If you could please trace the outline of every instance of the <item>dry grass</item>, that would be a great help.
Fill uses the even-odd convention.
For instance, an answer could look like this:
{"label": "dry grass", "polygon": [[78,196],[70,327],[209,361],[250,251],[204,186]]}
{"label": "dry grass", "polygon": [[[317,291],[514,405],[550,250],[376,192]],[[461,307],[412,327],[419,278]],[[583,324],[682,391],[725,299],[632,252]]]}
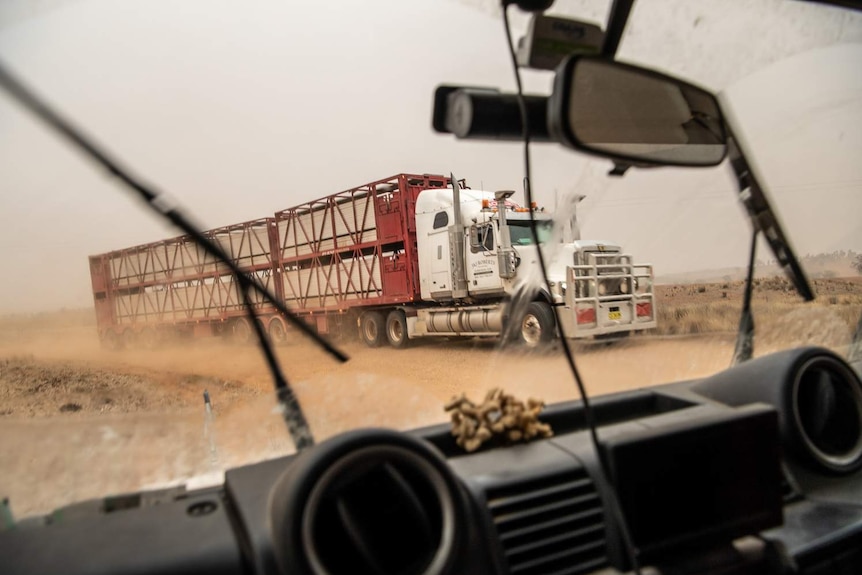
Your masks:
{"label": "dry grass", "polygon": [[[783,278],[775,277],[756,280],[752,306],[759,339],[766,342],[792,339],[805,343],[819,343],[826,345],[846,343],[862,313],[862,278],[824,279],[813,280],[817,299],[813,302],[803,302],[789,282]],[[724,282],[726,283],[657,286],[658,334],[673,335],[715,333],[733,333],[737,330],[743,295],[743,282]]]}

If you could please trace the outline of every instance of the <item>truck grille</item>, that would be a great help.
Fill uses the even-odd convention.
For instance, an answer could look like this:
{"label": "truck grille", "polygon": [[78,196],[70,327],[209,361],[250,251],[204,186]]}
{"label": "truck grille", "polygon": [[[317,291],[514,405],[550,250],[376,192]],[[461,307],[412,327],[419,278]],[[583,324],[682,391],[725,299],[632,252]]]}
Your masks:
{"label": "truck grille", "polygon": [[585,471],[581,469],[527,482],[517,483],[487,490],[488,504],[509,571],[512,575],[576,575],[607,566],[607,557],[604,516],[601,501],[591,480]]}

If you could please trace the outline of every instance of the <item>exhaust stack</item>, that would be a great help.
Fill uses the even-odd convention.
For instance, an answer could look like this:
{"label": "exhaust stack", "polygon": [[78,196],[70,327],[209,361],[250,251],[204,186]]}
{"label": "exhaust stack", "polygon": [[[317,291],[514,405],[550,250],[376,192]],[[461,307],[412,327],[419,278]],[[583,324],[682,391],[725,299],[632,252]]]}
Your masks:
{"label": "exhaust stack", "polygon": [[453,192],[453,199],[454,223],[449,227],[450,251],[450,268],[452,272],[452,281],[453,285],[452,296],[455,299],[465,298],[468,294],[468,286],[464,267],[465,261],[465,229],[462,220],[461,214],[460,187],[453,174],[450,172],[450,182]]}
{"label": "exhaust stack", "polygon": [[501,278],[507,279],[515,277],[516,273],[515,262],[515,253],[511,245],[510,233],[506,218],[506,210],[505,201],[516,192],[509,190],[495,191],[495,199],[497,203],[497,210],[499,226],[500,247],[498,251],[498,264],[499,274]]}

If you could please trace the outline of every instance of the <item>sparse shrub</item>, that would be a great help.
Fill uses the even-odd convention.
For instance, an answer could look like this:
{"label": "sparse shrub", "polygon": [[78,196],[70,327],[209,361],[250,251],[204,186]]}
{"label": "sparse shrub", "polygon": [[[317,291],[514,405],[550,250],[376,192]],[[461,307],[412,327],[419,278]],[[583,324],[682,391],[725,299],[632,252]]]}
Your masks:
{"label": "sparse shrub", "polygon": [[705,293],[707,290],[706,286],[699,286],[697,291],[699,292],[697,293]]}

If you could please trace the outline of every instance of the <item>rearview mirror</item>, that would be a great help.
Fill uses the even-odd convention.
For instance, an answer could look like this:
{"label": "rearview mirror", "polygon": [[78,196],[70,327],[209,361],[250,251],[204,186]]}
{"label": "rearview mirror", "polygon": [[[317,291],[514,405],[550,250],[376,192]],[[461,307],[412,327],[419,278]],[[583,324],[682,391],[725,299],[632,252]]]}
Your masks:
{"label": "rearview mirror", "polygon": [[572,148],[632,164],[694,166],[714,166],[722,161],[727,151],[725,131],[719,105],[715,97],[707,91],[677,79],[655,72],[597,57],[573,56],[564,61],[557,70],[553,92],[548,107],[549,130],[556,140]]}

